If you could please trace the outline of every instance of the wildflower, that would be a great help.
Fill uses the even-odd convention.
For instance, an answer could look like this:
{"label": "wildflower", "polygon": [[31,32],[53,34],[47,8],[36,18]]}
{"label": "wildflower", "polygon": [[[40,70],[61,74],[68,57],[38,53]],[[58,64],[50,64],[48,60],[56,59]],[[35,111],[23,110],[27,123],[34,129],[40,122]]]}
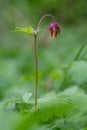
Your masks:
{"label": "wildflower", "polygon": [[49,29],[51,38],[56,38],[60,33],[60,25],[57,23],[52,23],[49,25]]}

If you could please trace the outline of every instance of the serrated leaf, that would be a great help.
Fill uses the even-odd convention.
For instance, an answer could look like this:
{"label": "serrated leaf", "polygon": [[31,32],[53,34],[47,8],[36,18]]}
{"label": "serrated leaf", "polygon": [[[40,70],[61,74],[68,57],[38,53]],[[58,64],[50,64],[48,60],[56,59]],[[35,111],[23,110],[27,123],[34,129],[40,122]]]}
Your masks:
{"label": "serrated leaf", "polygon": [[19,32],[28,33],[26,34],[34,35],[36,31],[30,26],[25,28],[21,27],[15,27],[17,28],[13,31],[17,32]]}
{"label": "serrated leaf", "polygon": [[23,102],[28,103],[29,103],[29,99],[31,98],[32,94],[32,93],[27,92],[25,93],[24,94],[22,97]]}
{"label": "serrated leaf", "polygon": [[85,83],[87,83],[87,62],[85,61],[77,61],[73,63],[72,64],[69,69],[68,72],[68,76],[69,80],[77,84],[81,85]]}
{"label": "serrated leaf", "polygon": [[[85,125],[85,123],[79,121],[79,118],[83,117],[84,113],[86,117],[87,113],[86,115],[87,111],[87,96],[82,90],[75,86],[73,87],[72,87],[57,95],[55,93],[51,93],[40,99],[38,99],[38,111],[36,112],[32,111],[26,119],[22,122],[21,123],[16,129],[16,130],[20,130],[18,129],[21,128],[21,130],[25,130],[24,129],[28,130],[32,128],[32,126],[34,126],[36,124],[48,123],[55,119],[58,119],[59,122],[59,119],[63,119],[65,120],[64,123],[67,119],[68,122],[67,122],[70,128],[73,127],[69,125],[71,121],[71,123],[77,123],[74,125],[78,125],[80,122],[80,126],[82,124],[84,127]],[[65,123],[63,125],[65,128]]]}

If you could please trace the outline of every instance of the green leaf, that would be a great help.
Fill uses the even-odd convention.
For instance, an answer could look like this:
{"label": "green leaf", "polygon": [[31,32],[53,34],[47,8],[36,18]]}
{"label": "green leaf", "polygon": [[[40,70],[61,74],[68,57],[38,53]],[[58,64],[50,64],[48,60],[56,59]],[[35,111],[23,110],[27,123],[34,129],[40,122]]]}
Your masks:
{"label": "green leaf", "polygon": [[[85,127],[86,122],[87,124],[86,118],[87,120],[87,96],[82,90],[75,86],[68,89],[67,89],[61,93],[57,95],[52,93],[48,94],[44,97],[40,99],[38,99],[38,111],[36,112],[35,113],[32,109],[32,112],[28,114],[26,118],[19,124],[15,130],[24,130],[24,129],[28,130],[32,128],[32,126],[37,125],[35,124],[39,125],[43,123],[49,124],[56,119],[58,120],[57,124],[59,128],[60,126],[60,122],[58,122],[62,119],[65,120],[61,127],[65,127],[65,123],[69,128],[72,130],[78,130],[76,129],[71,129],[73,127],[69,125],[71,124],[69,123],[76,125],[75,127],[79,126]],[[60,129],[63,130],[62,128]],[[84,122],[83,120],[84,118]],[[53,125],[52,123],[51,125]],[[80,119],[82,120],[79,120]]]}
{"label": "green leaf", "polygon": [[79,85],[81,85],[85,83],[87,83],[87,62],[85,61],[79,61],[72,63],[72,64],[69,69],[68,72],[68,76],[69,80]]}
{"label": "green leaf", "polygon": [[13,31],[17,32],[21,32],[26,33],[30,35],[34,35],[36,31],[30,26],[25,28],[21,27],[15,27],[17,28]]}
{"label": "green leaf", "polygon": [[31,98],[32,94],[32,93],[27,92],[25,93],[24,94],[22,97],[23,102],[28,103],[29,103],[29,99]]}

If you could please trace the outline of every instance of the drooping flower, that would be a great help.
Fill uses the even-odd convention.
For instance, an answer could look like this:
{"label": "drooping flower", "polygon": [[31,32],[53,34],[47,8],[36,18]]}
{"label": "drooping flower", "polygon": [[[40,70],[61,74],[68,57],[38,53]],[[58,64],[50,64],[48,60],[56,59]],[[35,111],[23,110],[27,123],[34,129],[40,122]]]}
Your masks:
{"label": "drooping flower", "polygon": [[57,23],[52,23],[49,25],[49,29],[51,38],[56,38],[60,33],[60,25]]}

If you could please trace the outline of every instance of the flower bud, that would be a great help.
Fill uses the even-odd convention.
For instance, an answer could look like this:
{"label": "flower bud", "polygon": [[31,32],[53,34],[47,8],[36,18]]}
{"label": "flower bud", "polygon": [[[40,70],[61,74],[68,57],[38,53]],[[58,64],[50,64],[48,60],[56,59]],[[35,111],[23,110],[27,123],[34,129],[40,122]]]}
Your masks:
{"label": "flower bud", "polygon": [[60,33],[60,25],[57,23],[52,23],[49,25],[49,29],[51,38],[56,38]]}

